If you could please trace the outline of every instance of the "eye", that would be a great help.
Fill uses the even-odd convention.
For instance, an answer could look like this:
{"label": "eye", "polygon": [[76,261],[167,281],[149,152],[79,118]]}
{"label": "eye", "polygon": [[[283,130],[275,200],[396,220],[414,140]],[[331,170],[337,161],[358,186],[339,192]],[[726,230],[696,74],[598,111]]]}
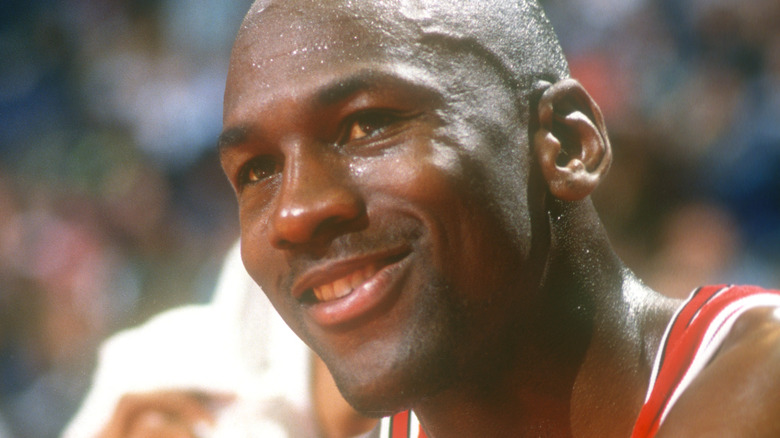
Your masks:
{"label": "eye", "polygon": [[400,117],[398,115],[385,111],[366,111],[358,114],[349,119],[346,125],[346,129],[340,141],[343,144],[377,135],[383,131],[387,127],[398,121]]}
{"label": "eye", "polygon": [[242,187],[255,184],[264,181],[278,172],[279,168],[278,162],[274,157],[265,155],[253,158],[242,166],[238,175],[238,186]]}

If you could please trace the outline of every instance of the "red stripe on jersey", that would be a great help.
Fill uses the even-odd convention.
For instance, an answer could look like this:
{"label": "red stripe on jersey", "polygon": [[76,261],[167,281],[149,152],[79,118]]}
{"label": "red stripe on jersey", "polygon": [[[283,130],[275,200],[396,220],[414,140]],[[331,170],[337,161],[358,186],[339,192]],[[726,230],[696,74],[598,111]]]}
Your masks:
{"label": "red stripe on jersey", "polygon": [[427,438],[421,424],[417,426],[416,430],[412,430],[412,425],[419,424],[417,420],[412,421],[412,417],[414,414],[410,411],[404,411],[396,414],[390,419],[388,436],[391,438]]}
{"label": "red stripe on jersey", "polygon": [[409,438],[409,411],[403,411],[393,416],[390,427],[391,431],[390,438]]}
{"label": "red stripe on jersey", "polygon": [[657,372],[657,376],[646,401],[639,414],[631,438],[653,437],[662,423],[664,413],[672,400],[672,395],[677,389],[699,352],[708,346],[709,339],[704,338],[710,328],[721,329],[720,324],[716,327],[715,320],[720,316],[732,316],[737,315],[733,308],[729,310],[730,305],[741,299],[752,295],[765,294],[780,294],[780,292],[749,286],[734,287],[721,285],[701,288],[694,293],[671,323],[667,338],[660,347],[661,360]]}

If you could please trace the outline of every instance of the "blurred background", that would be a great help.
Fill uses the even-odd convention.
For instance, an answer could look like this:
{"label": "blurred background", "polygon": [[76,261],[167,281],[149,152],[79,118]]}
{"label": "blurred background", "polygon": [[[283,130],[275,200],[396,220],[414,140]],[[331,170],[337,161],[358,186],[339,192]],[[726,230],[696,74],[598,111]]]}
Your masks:
{"label": "blurred background", "polygon": [[[176,304],[207,301],[223,254],[237,236],[236,202],[215,157],[214,145],[221,126],[221,101],[230,45],[250,0],[4,0],[0,5],[0,147],[0,438],[55,438],[77,407],[89,384],[100,340]],[[543,0],[570,60],[573,74],[582,81],[600,104],[608,121],[616,162],[595,199],[618,252],[649,285],[669,295],[683,296],[699,284],[725,281],[780,286],[780,1],[772,0]]]}

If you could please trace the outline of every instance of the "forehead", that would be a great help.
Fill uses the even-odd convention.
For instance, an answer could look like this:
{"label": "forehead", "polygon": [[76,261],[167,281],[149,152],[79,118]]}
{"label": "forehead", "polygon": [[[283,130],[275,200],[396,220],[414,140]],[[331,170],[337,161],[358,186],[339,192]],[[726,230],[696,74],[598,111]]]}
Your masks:
{"label": "forehead", "polygon": [[344,7],[337,7],[329,1],[310,5],[300,1],[290,1],[273,4],[264,8],[253,8],[244,20],[235,45],[234,54],[250,55],[259,63],[279,57],[289,56],[308,57],[323,52],[339,55],[345,55],[358,49],[366,49],[384,45],[378,36],[382,34],[376,30],[380,25],[373,10],[364,11],[359,13]]}
{"label": "forehead", "polygon": [[434,93],[450,106],[468,102],[462,110],[470,112],[497,107],[495,99],[488,103],[486,88],[506,94],[513,93],[511,85],[498,67],[471,38],[458,39],[442,29],[449,27],[418,11],[410,12],[403,1],[393,7],[390,2],[346,0],[283,0],[264,7],[253,7],[243,23],[233,50],[225,93],[223,122],[229,126],[260,114],[276,114],[274,104],[304,103],[326,85],[374,72],[397,77],[402,81],[385,81],[386,85],[395,87],[411,83],[417,88],[424,88]]}
{"label": "forehead", "polygon": [[408,59],[412,47],[408,42],[408,33],[401,28],[391,24],[377,18],[377,11],[365,5],[359,10],[330,2],[289,1],[276,3],[264,8],[254,8],[247,16],[240,31],[232,53],[226,100],[239,97],[235,86],[250,84],[254,87],[273,88],[281,78],[303,78],[318,72],[335,72],[356,64],[380,63],[391,58],[399,58],[403,51]]}

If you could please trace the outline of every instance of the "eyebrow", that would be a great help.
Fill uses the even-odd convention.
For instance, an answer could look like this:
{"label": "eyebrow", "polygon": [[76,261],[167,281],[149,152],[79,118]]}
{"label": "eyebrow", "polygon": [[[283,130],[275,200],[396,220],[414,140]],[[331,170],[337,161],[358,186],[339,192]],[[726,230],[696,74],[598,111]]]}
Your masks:
{"label": "eyebrow", "polygon": [[[361,91],[375,89],[390,85],[404,85],[408,87],[418,87],[423,86],[408,79],[387,72],[367,69],[356,73],[351,76],[333,81],[324,85],[314,93],[314,107],[327,107],[335,105],[347,99],[353,95]],[[217,142],[217,148],[220,153],[247,141],[251,133],[251,128],[245,125],[240,125],[228,129],[221,133]]]}
{"label": "eyebrow", "polygon": [[344,79],[340,80],[332,84],[325,85],[316,95],[316,102],[322,106],[329,106],[342,101],[361,90],[370,89],[379,82],[385,82],[381,79],[387,79],[387,75],[370,71],[363,71]]}
{"label": "eyebrow", "polygon": [[233,127],[226,130],[219,135],[217,142],[217,149],[219,153],[221,153],[228,149],[246,141],[249,133],[249,128],[242,126],[236,126],[238,127]]}
{"label": "eyebrow", "polygon": [[[315,97],[316,105],[325,107],[333,105],[346,99],[361,90],[370,88],[377,82],[382,82],[378,78],[386,76],[372,71],[362,71],[346,79],[342,79],[326,85],[316,92]],[[246,141],[250,133],[250,129],[245,126],[236,126],[226,130],[219,135],[217,142],[217,150],[221,153]]]}

